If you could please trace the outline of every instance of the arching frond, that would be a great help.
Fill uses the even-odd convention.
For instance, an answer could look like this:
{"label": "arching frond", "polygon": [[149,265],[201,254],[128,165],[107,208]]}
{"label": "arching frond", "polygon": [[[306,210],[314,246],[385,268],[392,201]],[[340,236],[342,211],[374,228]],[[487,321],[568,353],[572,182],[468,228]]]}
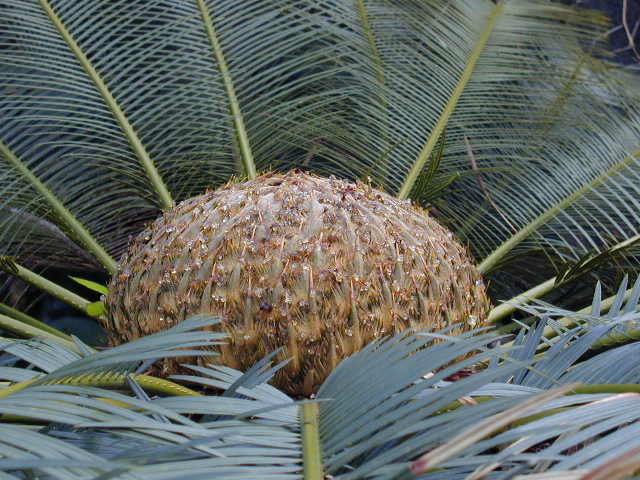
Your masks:
{"label": "arching frond", "polygon": [[[331,91],[312,92],[322,65],[329,65],[322,76],[334,76],[339,68],[329,63],[330,53],[340,46],[322,42],[323,34],[313,28],[308,2],[136,2],[122,1],[101,5],[91,2],[44,0],[40,2],[6,1],[2,7],[0,102],[2,152],[0,182],[2,193],[2,253],[33,255],[37,240],[32,234],[29,241],[11,236],[27,214],[58,225],[69,237],[93,253],[110,271],[115,267],[106,256],[119,257],[131,233],[135,233],[162,208],[226,181],[233,174],[254,176],[256,168],[265,169],[291,160],[290,151],[302,151],[315,140],[307,134],[327,121],[320,110],[334,97]],[[57,240],[58,255],[72,255],[77,248]],[[43,240],[39,241],[44,253],[53,253]]]}
{"label": "arching frond", "polygon": [[[129,393],[96,387],[62,383],[71,366],[83,364],[86,370],[121,366],[117,357],[104,352],[65,361],[62,347],[54,347],[47,353],[61,359],[44,381],[0,391],[0,411],[4,419],[0,441],[0,470],[45,473],[67,479],[94,478],[98,475],[137,479],[248,478],[300,478],[304,470],[309,479],[320,473],[341,479],[372,478],[381,479],[412,478],[410,472],[419,472],[427,458],[439,467],[428,476],[463,479],[473,472],[505,471],[519,473],[588,470],[604,465],[610,458],[637,447],[638,395],[611,393],[638,391],[637,385],[597,385],[580,387],[565,381],[581,368],[559,367],[559,355],[552,360],[555,371],[545,370],[564,386],[555,392],[544,385],[532,386],[526,378],[517,384],[499,383],[500,378],[517,376],[523,364],[503,348],[488,349],[486,344],[496,338],[490,335],[450,337],[444,332],[423,332],[375,341],[342,363],[322,387],[316,399],[315,417],[306,417],[308,402],[296,402],[269,385],[255,382],[268,379],[266,360],[244,375],[227,367],[195,367],[196,374],[182,379],[227,391],[231,395],[211,396],[198,395],[151,397],[138,385]],[[122,346],[142,359],[166,353],[168,344],[183,345],[187,333],[193,345],[210,343],[211,333],[187,330],[207,323],[203,320],[187,320],[189,328],[173,330]],[[451,361],[479,349],[481,358],[490,358],[497,366],[453,382],[443,380],[477,358]],[[6,422],[55,421],[57,426],[38,433]],[[319,441],[319,463],[309,469],[308,435]],[[585,367],[604,363],[596,358],[584,362]],[[566,344],[566,350],[580,351],[578,344]],[[316,418],[316,429],[309,430],[309,418]],[[146,353],[134,344],[148,343]],[[530,373],[545,369],[542,361]],[[414,462],[410,461],[424,452],[432,452]],[[14,378],[19,368],[14,367],[8,374]],[[472,441],[460,445],[461,436]]]}

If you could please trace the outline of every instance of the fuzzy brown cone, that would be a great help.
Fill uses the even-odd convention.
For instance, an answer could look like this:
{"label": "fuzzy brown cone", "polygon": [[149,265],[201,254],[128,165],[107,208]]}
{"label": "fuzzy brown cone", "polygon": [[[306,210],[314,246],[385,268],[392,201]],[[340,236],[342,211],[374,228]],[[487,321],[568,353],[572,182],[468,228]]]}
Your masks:
{"label": "fuzzy brown cone", "polygon": [[[107,301],[111,317],[107,326],[113,343],[118,344],[167,328],[197,313],[220,315],[231,339],[213,360],[243,370],[278,347],[285,347],[279,357],[294,359],[276,375],[273,384],[293,394],[310,394],[342,360],[373,339],[412,327],[438,329],[460,322],[457,332],[482,325],[490,308],[484,285],[467,252],[450,233],[423,210],[366,185],[290,171],[287,175],[269,174],[243,183],[230,183],[218,189],[190,199],[167,211],[133,241],[111,282]],[[177,361],[168,359],[164,365],[169,373],[177,371]]]}

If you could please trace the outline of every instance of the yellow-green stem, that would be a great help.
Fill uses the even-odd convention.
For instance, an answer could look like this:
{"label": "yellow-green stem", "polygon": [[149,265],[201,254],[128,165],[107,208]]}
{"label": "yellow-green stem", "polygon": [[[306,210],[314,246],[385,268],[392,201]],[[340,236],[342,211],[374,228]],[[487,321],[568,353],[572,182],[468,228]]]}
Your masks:
{"label": "yellow-green stem", "polygon": [[501,304],[491,310],[488,317],[488,323],[494,323],[504,318],[516,310],[518,304],[528,303],[532,300],[540,297],[553,290],[555,286],[556,276],[544,282]]}
{"label": "yellow-green stem", "polygon": [[41,328],[26,324],[14,318],[1,314],[0,315],[0,328],[14,333],[27,338],[32,338],[36,337],[43,338],[52,339],[69,349],[80,354],[80,350],[70,337],[61,332],[51,333]]}
{"label": "yellow-green stem", "polygon": [[70,336],[55,328],[20,311],[7,305],[0,303],[0,313],[12,318],[22,323],[56,336],[63,339],[71,340]]}
{"label": "yellow-green stem", "polygon": [[238,145],[240,149],[245,173],[251,179],[255,178],[257,174],[254,160],[248,137],[246,128],[237,95],[225,57],[214,26],[209,9],[204,0],[196,0],[205,26],[208,39],[212,47],[213,53],[216,60],[224,83],[235,128]]}
{"label": "yellow-green stem", "polygon": [[41,289],[59,299],[80,310],[87,315],[99,319],[101,317],[92,315],[87,311],[90,301],[59,285],[18,264],[8,257],[0,257],[0,268]]}
{"label": "yellow-green stem", "polygon": [[[107,375],[99,374],[83,374],[60,378],[50,381],[45,381],[44,384],[53,385],[57,384],[86,386],[106,388],[116,388],[127,387],[126,375],[122,374]],[[151,376],[142,374],[130,376],[142,387],[154,392],[180,396],[202,395],[198,392],[165,379],[158,378]],[[0,398],[21,390],[29,386],[42,379],[41,377],[38,377],[20,382],[0,390]]]}
{"label": "yellow-green stem", "polygon": [[476,65],[493,31],[496,22],[503,9],[503,3],[498,3],[489,17],[480,37],[475,45],[464,70],[444,109],[430,134],[428,139],[408,174],[397,196],[401,199],[406,199],[410,194],[416,181],[426,162],[429,158],[456,107],[461,96],[470,80]]}
{"label": "yellow-green stem", "polygon": [[309,402],[301,405],[302,421],[303,448],[304,476],[304,480],[322,480],[325,478],[323,473],[321,457],[319,429],[319,408],[317,402]]}
{"label": "yellow-green stem", "polygon": [[108,87],[87,56],[75,40],[48,0],[39,0],[40,4],[59,33],[86,73],[92,81],[123,132],[127,138],[132,149],[142,165],[158,197],[163,208],[167,209],[173,207],[173,200],[160,174],[141,141],[137,133]]}

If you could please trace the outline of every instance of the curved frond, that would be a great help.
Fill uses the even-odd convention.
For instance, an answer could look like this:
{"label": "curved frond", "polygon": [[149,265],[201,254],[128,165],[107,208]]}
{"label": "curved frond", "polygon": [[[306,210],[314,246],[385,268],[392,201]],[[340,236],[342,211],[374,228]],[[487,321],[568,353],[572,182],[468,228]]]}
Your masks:
{"label": "curved frond", "polygon": [[228,67],[214,26],[214,22],[211,15],[210,8],[204,0],[198,0],[198,8],[200,9],[206,32],[221,73],[228,98],[228,101],[236,131],[236,140],[240,147],[242,160],[244,171],[249,178],[255,178],[256,174],[256,170],[250,145],[246,130],[245,123],[240,107],[231,73]]}
{"label": "curved frond", "polygon": [[[297,478],[314,467],[309,461],[307,435],[315,435],[321,450],[313,472],[344,480],[361,478],[396,479],[421,470],[422,461],[410,462],[421,454],[440,469],[429,473],[429,477],[460,478],[496,471],[516,473],[592,470],[625,451],[637,448],[638,394],[610,394],[614,392],[638,391],[637,385],[596,386],[595,392],[567,383],[564,374],[556,377],[563,386],[557,392],[544,387],[496,383],[502,377],[517,374],[523,362],[507,359],[508,349],[485,347],[496,338],[491,335],[446,336],[446,332],[420,332],[376,341],[340,364],[323,386],[311,410],[308,402],[295,402],[269,385],[255,383],[269,373],[264,361],[245,375],[225,367],[194,367],[197,374],[184,379],[229,391],[230,395],[214,396],[195,395],[152,398],[137,384],[131,394],[90,386],[35,382],[0,396],[0,412],[4,418],[3,431],[12,433],[0,439],[0,470],[58,474],[67,479],[115,475],[119,478],[171,479],[228,478]],[[453,382],[442,381],[466,365],[488,357],[501,364]],[[8,421],[56,421],[56,427],[35,434]],[[44,378],[57,379],[78,361],[95,370],[108,365],[79,359],[54,370]],[[147,340],[150,357],[169,352],[159,335]],[[166,333],[166,342],[183,345],[187,331]],[[195,343],[209,342],[210,332],[193,332]],[[5,372],[8,377],[34,379],[17,375],[17,368]],[[476,351],[481,354],[462,361],[451,361]],[[317,420],[318,432],[306,428]],[[132,350],[139,340],[123,347]],[[106,351],[93,355],[97,361]]]}
{"label": "curved frond", "polygon": [[606,21],[591,12],[579,12],[550,2],[513,0],[504,2],[341,2],[329,3],[315,21],[331,41],[345,45],[334,63],[344,70],[338,75],[329,75],[317,84],[336,93],[332,130],[326,131],[306,160],[311,165],[349,177],[371,175],[376,183],[407,198],[435,149],[442,132],[447,129],[446,147],[440,163],[440,178],[456,179],[434,205],[480,259],[479,268],[486,273],[507,256],[542,247],[560,258],[576,260],[589,252],[615,248],[636,235],[640,219],[635,206],[639,126],[633,86],[638,79],[609,71],[606,63],[589,56],[597,50],[598,31],[605,31]]}
{"label": "curved frond", "polygon": [[[172,206],[173,201],[148,153],[142,144],[137,133],[125,115],[120,106],[85,52],[79,45],[74,36],[69,30],[62,19],[54,9],[50,0],[40,0],[40,4],[59,35],[64,41],[75,58],[92,82],[125,135],[131,148],[142,165],[163,207],[168,208]],[[64,9],[66,5],[59,5],[59,9]],[[73,9],[71,13],[76,13]]]}
{"label": "curved frond", "polygon": [[[2,7],[0,103],[0,138],[12,158],[3,155],[0,183],[3,192],[0,243],[1,253],[29,255],[39,240],[3,242],[21,221],[18,215],[31,215],[58,225],[66,234],[86,246],[89,236],[113,258],[120,255],[129,237],[171,203],[169,195],[181,200],[227,181],[234,173],[255,175],[255,170],[277,167],[302,155],[316,140],[331,114],[324,111],[337,92],[315,87],[322,64],[328,67],[319,77],[336,76],[340,70],[329,61],[340,45],[321,41],[326,34],[316,30],[307,2],[160,1],[148,2],[115,1],[106,6],[89,1],[45,0],[38,2],[8,1]],[[68,221],[58,222],[58,215],[64,208]],[[42,198],[45,193],[57,201],[56,206]],[[74,247],[59,250],[73,257]],[[79,238],[80,226],[87,231],[86,238]],[[40,245],[45,252],[48,246],[40,239]]]}
{"label": "curved frond", "polygon": [[[5,118],[0,137],[8,148],[89,235],[84,241],[77,230],[62,222],[63,231],[86,246],[90,236],[111,257],[120,255],[128,237],[171,201],[161,186],[179,200],[221,183],[235,173],[253,175],[259,169],[301,167],[351,178],[370,175],[378,185],[407,198],[447,128],[447,139],[437,178],[446,179],[437,208],[482,260],[480,269],[487,272],[506,255],[536,246],[554,250],[564,259],[578,259],[591,250],[602,251],[637,235],[638,218],[634,200],[638,125],[628,78],[600,71],[606,64],[592,59],[584,49],[607,24],[598,16],[540,0],[436,2],[324,2],[320,8],[308,1],[232,2],[223,0],[139,2],[117,1],[106,7],[88,1],[46,0],[38,2],[8,2],[3,10],[2,63],[5,72],[0,110]],[[0,184],[7,194],[2,212],[7,232],[20,222],[14,211],[51,221],[56,210],[9,164]],[[6,253],[24,253],[41,240],[3,243]]]}
{"label": "curved frond", "polygon": [[[0,152],[9,164],[13,166],[38,193],[42,195],[51,208],[67,227],[71,231],[75,234],[88,250],[93,253],[106,269],[112,274],[117,269],[115,260],[95,240],[84,227],[46,186],[35,176],[13,152],[0,141]],[[64,239],[64,235],[56,226],[45,220],[41,220],[23,212],[18,212],[14,210],[12,214],[17,219],[21,217],[33,224],[30,228],[45,227],[41,230],[47,230],[47,235],[56,234]],[[26,238],[32,237],[32,232],[24,232],[19,223],[15,222],[11,226],[12,230],[19,232]],[[47,228],[47,224],[52,226]]]}
{"label": "curved frond", "polygon": [[[49,266],[112,271],[130,236],[171,205],[238,176],[254,177],[257,171],[297,167],[353,179],[370,176],[374,185],[433,208],[480,258],[479,269],[487,274],[508,257],[535,250],[576,265],[563,279],[585,271],[636,241],[640,227],[640,118],[636,78],[617,72],[598,58],[598,33],[607,29],[602,17],[544,0],[385,1],[235,0],[4,0],[0,12],[0,258],[16,257],[18,264],[3,262],[15,274]],[[395,479],[425,472],[430,479],[486,478],[550,473],[561,475],[605,469],[640,448],[637,346],[634,342],[585,359],[593,349],[638,337],[640,279],[629,289],[625,279],[614,297],[603,300],[599,286],[589,309],[575,312],[540,303],[522,308],[542,321],[520,332],[511,346],[484,330],[453,337],[446,332],[407,332],[371,343],[340,364],[313,399],[297,402],[266,383],[283,363],[271,366],[275,352],[244,373],[215,364],[191,366],[192,374],[173,377],[199,391],[139,374],[161,357],[197,356],[224,339],[211,318],[191,318],[168,330],[104,351],[95,351],[74,338],[1,339],[0,394],[0,478],[138,479],[275,478]],[[38,323],[0,304],[2,328],[21,326],[29,334],[43,330]],[[542,295],[555,285],[553,278],[535,288]],[[88,301],[70,296],[66,298],[85,307]],[[629,264],[640,257],[625,250]],[[459,372],[474,365],[470,376]]]}

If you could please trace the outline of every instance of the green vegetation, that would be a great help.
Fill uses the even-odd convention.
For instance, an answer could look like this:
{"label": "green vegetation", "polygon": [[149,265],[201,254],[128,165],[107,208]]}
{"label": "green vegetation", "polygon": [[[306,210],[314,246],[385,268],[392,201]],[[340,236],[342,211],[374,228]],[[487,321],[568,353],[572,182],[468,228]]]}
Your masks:
{"label": "green vegetation", "polygon": [[[640,81],[606,59],[607,20],[595,13],[544,0],[400,0],[268,0],[6,0],[0,4],[0,203],[1,331],[0,478],[116,479],[306,479],[624,478],[640,470],[638,332],[639,282],[637,241],[640,227]],[[448,270],[482,273],[493,305],[485,327],[459,333],[454,322],[482,323],[483,318],[459,318],[449,306],[484,300],[473,275],[443,303],[443,319],[404,331],[416,308],[371,342],[353,340],[352,355],[338,363],[334,348],[314,353],[315,368],[333,372],[313,380],[313,397],[293,397],[265,382],[297,367],[292,343],[268,345],[239,370],[210,357],[213,350],[233,359],[235,337],[224,332],[227,309],[187,309],[215,295],[183,275],[170,287],[153,262],[134,272],[118,267],[130,240],[152,222],[180,212],[187,200],[236,181],[260,182],[259,172],[296,170],[356,182],[365,191],[382,191],[397,205],[413,201],[444,225],[475,259],[475,270],[456,264]],[[121,332],[121,345],[101,350],[41,321],[31,305],[43,291]],[[238,315],[260,335],[268,336],[250,305],[251,294],[234,267],[221,282],[237,281]],[[159,331],[146,329],[161,299],[187,318]],[[347,286],[355,282],[355,266],[373,259],[371,255],[336,268]],[[244,249],[221,229],[213,235],[241,262]],[[440,302],[416,280],[423,271],[405,270],[418,298]],[[387,313],[402,312],[394,285],[381,291]],[[192,245],[161,260],[184,266]],[[204,227],[185,214],[178,234]],[[120,302],[110,296],[126,281],[134,286]],[[142,235],[143,254],[154,255],[153,238]],[[446,268],[430,256],[424,270]],[[182,364],[178,375],[167,376],[169,364]],[[347,305],[356,303],[346,289],[339,298]],[[18,280],[31,285],[21,299]]]}

